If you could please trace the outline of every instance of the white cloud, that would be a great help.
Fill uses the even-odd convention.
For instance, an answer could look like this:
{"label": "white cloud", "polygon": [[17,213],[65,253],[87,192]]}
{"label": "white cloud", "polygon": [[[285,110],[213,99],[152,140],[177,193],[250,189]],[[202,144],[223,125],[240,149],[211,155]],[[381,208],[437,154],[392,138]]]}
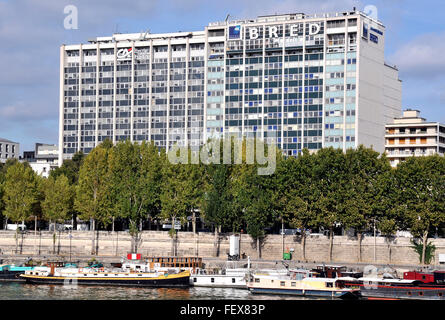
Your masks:
{"label": "white cloud", "polygon": [[427,79],[445,76],[445,32],[441,33],[432,33],[419,36],[400,47],[394,54],[390,56],[390,61],[395,64],[396,64],[400,71],[401,77],[419,77]]}

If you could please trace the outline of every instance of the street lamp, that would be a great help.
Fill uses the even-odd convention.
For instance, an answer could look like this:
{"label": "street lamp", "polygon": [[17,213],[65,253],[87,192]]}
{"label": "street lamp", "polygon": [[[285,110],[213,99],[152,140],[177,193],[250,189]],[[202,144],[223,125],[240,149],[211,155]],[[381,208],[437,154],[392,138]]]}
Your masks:
{"label": "street lamp", "polygon": [[70,244],[70,264],[71,262],[71,241],[72,237],[71,230],[69,234]]}

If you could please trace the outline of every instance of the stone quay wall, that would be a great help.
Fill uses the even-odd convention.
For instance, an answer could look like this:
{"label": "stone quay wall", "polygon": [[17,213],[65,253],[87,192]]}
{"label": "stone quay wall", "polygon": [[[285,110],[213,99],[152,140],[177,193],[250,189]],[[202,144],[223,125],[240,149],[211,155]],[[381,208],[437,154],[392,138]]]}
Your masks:
{"label": "stone quay wall", "polygon": [[[361,246],[361,260],[359,260],[358,242],[356,238],[345,236],[335,236],[333,244],[333,258],[331,262],[355,263],[404,264],[414,265],[419,264],[419,257],[413,248],[409,238],[401,237],[396,238],[389,242],[383,237],[364,237]],[[53,251],[53,233],[47,231],[35,232],[31,230],[17,236],[18,249],[16,253],[16,232],[0,230],[0,255],[51,255]],[[215,238],[213,233],[196,233],[179,231],[175,245],[178,256],[186,256],[215,257]],[[261,258],[267,260],[281,260],[283,249],[292,251],[292,261],[302,261],[302,247],[300,239],[292,235],[284,235],[284,245],[282,235],[268,235],[261,244]],[[56,252],[61,256],[75,255],[79,256],[91,254],[92,240],[92,231],[73,231],[71,239],[68,232],[57,233],[56,242]],[[98,255],[119,257],[124,256],[131,251],[131,237],[128,232],[123,231],[115,232],[100,231],[95,233],[97,241]],[[167,231],[142,231],[137,251],[145,256],[173,256],[173,242]],[[306,237],[306,262],[329,262],[329,237],[321,235],[315,235]],[[249,256],[254,259],[258,259],[256,243],[249,235],[242,234],[240,240],[240,254],[245,257]],[[226,259],[229,252],[229,234],[221,234],[218,243],[218,258]],[[439,254],[445,254],[445,239],[429,239],[436,247],[435,256],[431,264],[439,265]]]}

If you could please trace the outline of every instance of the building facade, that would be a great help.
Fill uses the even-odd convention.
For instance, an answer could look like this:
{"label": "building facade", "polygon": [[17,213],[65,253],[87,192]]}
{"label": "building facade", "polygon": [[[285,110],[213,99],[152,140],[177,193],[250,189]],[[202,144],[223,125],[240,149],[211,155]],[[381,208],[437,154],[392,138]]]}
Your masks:
{"label": "building facade", "polygon": [[0,161],[1,163],[5,163],[8,159],[14,158],[19,159],[19,143],[13,142],[9,140],[1,138],[0,139]]}
{"label": "building facade", "polygon": [[126,139],[133,141],[152,140],[160,148],[169,148],[175,144],[197,148],[210,138],[232,135],[273,139],[287,155],[298,155],[304,147],[313,150],[331,146],[345,150],[362,144],[384,152],[385,123],[401,114],[401,85],[396,68],[386,65],[384,59],[384,25],[360,12],[359,11],[316,15],[294,14],[265,16],[254,19],[210,23],[203,31],[156,34],[121,34],[93,39],[87,44],[60,46],[60,107],[59,162],[72,157],[77,150],[86,153],[107,138],[115,142]]}
{"label": "building facade", "polygon": [[35,143],[35,151],[24,151],[22,160],[28,162],[32,169],[39,175],[44,177],[48,177],[51,170],[58,167],[59,149],[57,145],[51,144]]}
{"label": "building facade", "polygon": [[426,119],[420,117],[420,111],[408,109],[403,112],[403,116],[398,118],[393,119],[392,123],[386,125],[385,146],[385,152],[392,166],[396,166],[408,157],[417,156],[425,156],[437,154],[444,156],[445,152],[445,125],[437,122],[427,122]]}

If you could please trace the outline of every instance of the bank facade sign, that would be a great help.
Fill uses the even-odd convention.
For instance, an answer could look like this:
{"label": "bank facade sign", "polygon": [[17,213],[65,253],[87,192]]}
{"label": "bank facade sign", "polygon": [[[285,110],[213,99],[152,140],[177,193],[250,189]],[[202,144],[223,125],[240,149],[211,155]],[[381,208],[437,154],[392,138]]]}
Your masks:
{"label": "bank facade sign", "polygon": [[[269,26],[254,26],[250,27],[248,26],[244,26],[245,30],[244,37],[247,39],[255,40],[263,37],[263,31],[265,38],[282,38],[283,34],[282,25],[271,25]],[[321,23],[314,22],[306,25],[306,32],[304,32],[303,27],[303,23],[296,24],[290,25],[286,25],[286,29],[289,33],[288,37],[295,37],[303,35],[304,33],[307,35],[317,35],[322,31],[322,27]],[[229,26],[229,35],[228,40],[240,40],[243,38],[240,24],[235,26]]]}

